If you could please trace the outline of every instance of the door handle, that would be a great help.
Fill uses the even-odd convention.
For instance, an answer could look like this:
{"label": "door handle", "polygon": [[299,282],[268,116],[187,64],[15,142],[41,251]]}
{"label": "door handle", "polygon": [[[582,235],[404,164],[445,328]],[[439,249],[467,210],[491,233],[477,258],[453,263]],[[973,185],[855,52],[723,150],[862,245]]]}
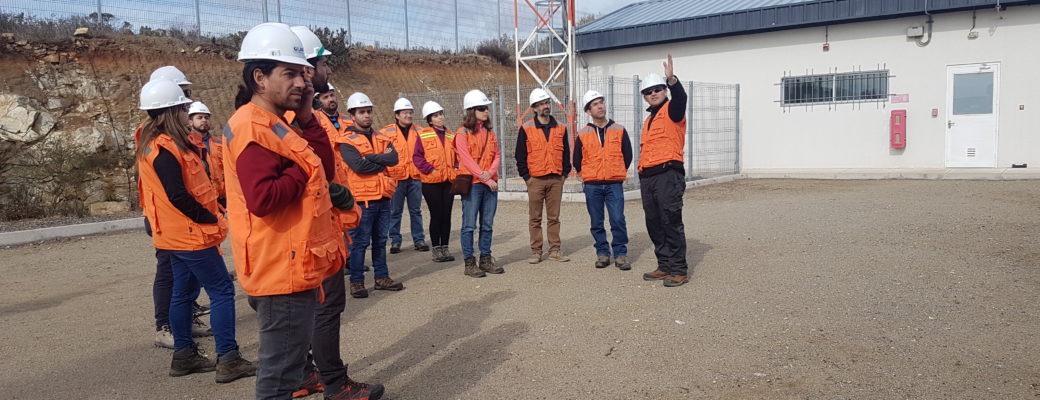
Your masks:
{"label": "door handle", "polygon": [[955,123],[951,120],[949,120],[948,123],[948,128],[953,128],[951,127],[955,125]]}

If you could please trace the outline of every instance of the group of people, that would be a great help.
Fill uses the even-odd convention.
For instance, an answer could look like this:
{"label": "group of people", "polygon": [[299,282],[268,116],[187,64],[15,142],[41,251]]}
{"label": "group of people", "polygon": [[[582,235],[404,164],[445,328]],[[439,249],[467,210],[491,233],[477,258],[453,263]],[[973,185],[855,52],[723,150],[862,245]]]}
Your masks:
{"label": "group of people", "polygon": [[[346,296],[367,298],[365,259],[370,247],[375,290],[400,291],[405,286],[390,277],[386,253],[402,252],[401,224],[407,203],[414,250],[431,251],[433,262],[454,262],[449,243],[454,195],[462,199],[461,245],[465,276],[476,277],[503,273],[491,250],[501,158],[489,111],[492,101],[478,89],[467,92],[463,100],[465,122],[454,132],[446,127],[444,107],[428,100],[420,109],[425,126],[415,124],[415,107],[406,99],[398,99],[392,108],[395,122],[377,130],[373,126],[374,103],[363,92],[349,95],[342,115],[334,88],[329,83],[328,51],[309,28],[266,22],[251,29],[243,39],[238,58],[244,65],[234,111],[221,136],[210,135],[210,109],[192,98],[191,82],[173,66],[157,69],[140,93],[140,108],[148,114],[135,135],[140,199],[158,263],[153,288],[158,345],[173,348],[170,376],[216,371],[215,381],[222,383],[256,375],[256,399],[286,399],[324,392],[325,399],[380,399],[385,388],[352,380],[340,355],[340,331]],[[593,121],[576,132],[572,162],[566,125],[558,123],[551,114],[552,94],[537,88],[528,97],[534,116],[520,126],[514,160],[528,188],[531,263],[570,261],[561,251],[560,213],[563,185],[573,169],[583,182],[596,252],[595,268],[630,269],[622,186],[634,157],[627,129],[606,117],[605,96],[591,90],[583,96],[583,108]],[[642,90],[651,115],[644,123],[638,169],[647,225],[659,265],[642,277],[676,287],[688,282],[682,219],[683,165],[686,95],[673,73],[670,54],[663,75],[649,74]],[[219,247],[229,233],[237,278],[258,318],[260,344],[257,364],[242,358],[235,340],[234,288]],[[202,355],[192,337],[214,335],[217,361]],[[424,198],[428,207],[430,244],[426,243],[420,203]],[[210,307],[196,305],[201,288],[207,291]],[[543,253],[543,210],[549,244]],[[604,216],[609,213],[612,241],[607,239]],[[212,328],[199,319],[209,313]]]}

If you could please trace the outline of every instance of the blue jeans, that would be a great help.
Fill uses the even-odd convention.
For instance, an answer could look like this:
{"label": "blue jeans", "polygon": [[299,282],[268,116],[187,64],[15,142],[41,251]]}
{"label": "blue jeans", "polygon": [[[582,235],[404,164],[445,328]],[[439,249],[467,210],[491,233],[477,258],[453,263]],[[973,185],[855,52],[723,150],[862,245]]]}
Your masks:
{"label": "blue jeans", "polygon": [[349,267],[351,283],[364,283],[364,263],[366,252],[371,244],[372,250],[372,265],[376,278],[388,278],[389,274],[386,259],[386,248],[390,219],[390,211],[391,203],[390,198],[366,202],[359,202],[356,207],[361,207],[362,214],[361,219],[357,227],[348,232],[353,242],[350,247]]}
{"label": "blue jeans", "polygon": [[422,198],[421,185],[421,181],[416,179],[410,179],[406,180],[399,180],[398,185],[392,199],[392,209],[390,217],[390,221],[389,236],[391,244],[401,244],[403,239],[400,233],[404,207],[406,200],[407,202],[410,220],[411,234],[413,243],[419,243],[425,240],[422,221],[421,204]]}
{"label": "blue jeans", "polygon": [[[624,198],[622,182],[609,184],[589,184],[583,185],[586,198],[586,203],[591,222],[590,230],[595,242],[595,248],[598,256],[611,256],[611,249],[614,257],[626,256],[628,239],[626,223],[624,215]],[[604,224],[604,207],[609,214],[610,225],[612,236],[612,243],[608,244]]]}
{"label": "blue jeans", "polygon": [[216,352],[218,356],[238,348],[235,336],[235,326],[236,320],[234,299],[235,291],[225,263],[216,246],[202,250],[194,251],[170,251],[171,263],[173,274],[173,291],[170,309],[170,326],[174,339],[175,351],[190,347],[194,344],[191,332],[193,313],[192,306],[200,291],[200,285],[205,288],[211,302],[211,325],[216,345]]}
{"label": "blue jeans", "polygon": [[464,258],[473,257],[473,234],[477,224],[478,214],[480,223],[479,250],[482,256],[491,255],[491,249],[493,230],[493,223],[497,207],[497,192],[493,191],[483,183],[477,183],[472,186],[469,194],[462,196],[462,212],[461,245]]}

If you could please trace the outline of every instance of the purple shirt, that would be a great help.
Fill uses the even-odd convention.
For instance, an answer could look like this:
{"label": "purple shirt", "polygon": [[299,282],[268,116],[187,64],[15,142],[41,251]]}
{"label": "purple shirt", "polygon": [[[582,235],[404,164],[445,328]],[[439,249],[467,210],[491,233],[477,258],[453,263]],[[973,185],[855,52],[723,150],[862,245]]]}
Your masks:
{"label": "purple shirt", "polygon": [[[425,156],[424,146],[420,144],[415,146],[412,157],[413,163],[422,174],[431,174],[435,169],[433,165],[426,161]],[[445,135],[446,129],[432,127],[443,145],[445,141]]]}

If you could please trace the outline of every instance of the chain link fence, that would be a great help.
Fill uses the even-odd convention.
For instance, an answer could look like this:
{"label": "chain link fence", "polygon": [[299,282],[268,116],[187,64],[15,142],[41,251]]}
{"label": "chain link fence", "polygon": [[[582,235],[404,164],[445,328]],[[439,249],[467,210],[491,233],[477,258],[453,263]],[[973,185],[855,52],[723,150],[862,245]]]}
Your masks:
{"label": "chain link fence", "polygon": [[[688,91],[686,151],[686,180],[691,181],[739,173],[739,93],[740,85],[696,82],[682,82]],[[587,90],[596,90],[604,95],[607,108],[607,117],[626,127],[633,145],[634,160],[624,185],[625,190],[638,190],[638,173],[639,146],[643,122],[648,115],[645,104],[639,91],[639,77],[625,78],[610,76],[605,78],[583,80],[578,82],[576,91],[578,98]],[[480,88],[494,103],[491,107],[491,118],[499,139],[502,158],[499,174],[501,178],[500,190],[504,192],[526,192],[526,186],[517,173],[514,155],[519,123],[532,117],[526,107],[528,93],[537,86],[520,86],[521,106],[517,106],[517,91],[515,86]],[[448,129],[456,130],[461,124],[464,111],[462,101],[466,91],[399,93],[400,97],[408,98],[419,110],[426,101],[434,101],[444,106]],[[592,121],[583,111],[579,99],[575,122],[579,128]],[[564,191],[571,193],[581,192],[582,188],[577,179],[569,179]],[[563,124],[567,119],[562,108],[553,108],[553,116]],[[552,89],[559,99],[566,99],[565,90],[561,87]],[[573,130],[568,130],[568,138],[573,144]]]}
{"label": "chain link fence", "polygon": [[[269,0],[247,1],[225,0],[5,0],[0,3],[0,13],[15,15],[20,14],[40,19],[60,19],[78,17],[89,17],[118,29],[126,29],[137,33],[143,29],[174,29],[210,37],[217,37],[245,31],[262,22],[277,22],[346,31],[350,43],[358,43],[382,48],[415,49],[458,52],[473,48],[482,41],[513,35],[514,29],[513,0],[384,0],[376,1],[354,0]],[[521,11],[518,23],[522,34],[532,31],[538,21],[534,13]]]}

